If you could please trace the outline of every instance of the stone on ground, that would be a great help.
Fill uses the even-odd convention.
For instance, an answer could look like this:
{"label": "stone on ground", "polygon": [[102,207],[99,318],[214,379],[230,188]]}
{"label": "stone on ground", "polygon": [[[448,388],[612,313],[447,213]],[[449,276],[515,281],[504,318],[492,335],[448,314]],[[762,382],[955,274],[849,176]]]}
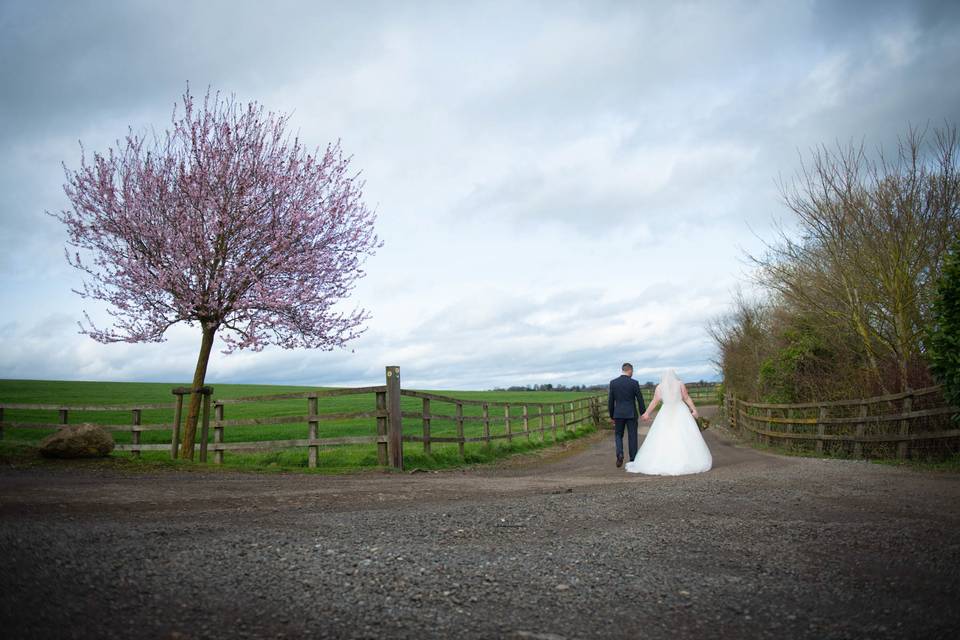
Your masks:
{"label": "stone on ground", "polygon": [[55,433],[43,439],[40,444],[40,452],[43,456],[53,458],[91,458],[108,456],[114,448],[114,442],[110,434],[100,426],[88,423],[65,426]]}

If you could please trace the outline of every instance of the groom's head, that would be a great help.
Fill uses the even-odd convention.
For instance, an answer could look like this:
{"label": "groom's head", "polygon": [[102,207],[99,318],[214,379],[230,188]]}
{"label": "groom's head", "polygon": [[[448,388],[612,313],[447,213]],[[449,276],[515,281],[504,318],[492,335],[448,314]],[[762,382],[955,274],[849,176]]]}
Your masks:
{"label": "groom's head", "polygon": [[633,373],[633,368],[632,364],[628,363],[623,363],[621,369],[622,373],[627,376],[632,377]]}

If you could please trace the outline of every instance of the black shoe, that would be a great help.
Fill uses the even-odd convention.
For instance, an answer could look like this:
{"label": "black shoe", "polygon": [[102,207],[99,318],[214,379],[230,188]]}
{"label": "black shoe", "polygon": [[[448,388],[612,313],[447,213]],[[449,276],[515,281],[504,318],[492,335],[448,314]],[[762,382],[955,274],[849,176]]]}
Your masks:
{"label": "black shoe", "polygon": [[622,466],[623,464],[623,456],[617,456],[616,465],[618,468]]}

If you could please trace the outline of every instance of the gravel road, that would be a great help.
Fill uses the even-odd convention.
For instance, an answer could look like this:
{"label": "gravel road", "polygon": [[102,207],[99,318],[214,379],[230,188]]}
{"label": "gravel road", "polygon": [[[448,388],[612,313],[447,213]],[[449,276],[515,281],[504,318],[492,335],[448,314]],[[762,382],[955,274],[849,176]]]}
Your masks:
{"label": "gravel road", "polygon": [[738,446],[719,428],[707,432],[716,467],[707,474],[674,478],[632,476],[615,468],[609,434],[585,439],[550,453],[460,472],[335,476],[157,472],[133,474],[101,469],[0,469],[0,633],[5,638],[534,638],[957,638],[960,630],[960,475],[923,473],[861,462],[781,457]]}

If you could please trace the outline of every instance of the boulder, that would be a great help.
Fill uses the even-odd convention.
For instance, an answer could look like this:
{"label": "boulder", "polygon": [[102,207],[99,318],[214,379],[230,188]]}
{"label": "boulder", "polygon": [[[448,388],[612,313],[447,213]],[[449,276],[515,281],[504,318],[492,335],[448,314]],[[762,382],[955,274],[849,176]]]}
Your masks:
{"label": "boulder", "polygon": [[43,439],[40,444],[40,452],[43,456],[53,458],[83,458],[106,457],[114,450],[114,442],[110,434],[100,426],[88,423],[74,425],[67,425],[55,433]]}

